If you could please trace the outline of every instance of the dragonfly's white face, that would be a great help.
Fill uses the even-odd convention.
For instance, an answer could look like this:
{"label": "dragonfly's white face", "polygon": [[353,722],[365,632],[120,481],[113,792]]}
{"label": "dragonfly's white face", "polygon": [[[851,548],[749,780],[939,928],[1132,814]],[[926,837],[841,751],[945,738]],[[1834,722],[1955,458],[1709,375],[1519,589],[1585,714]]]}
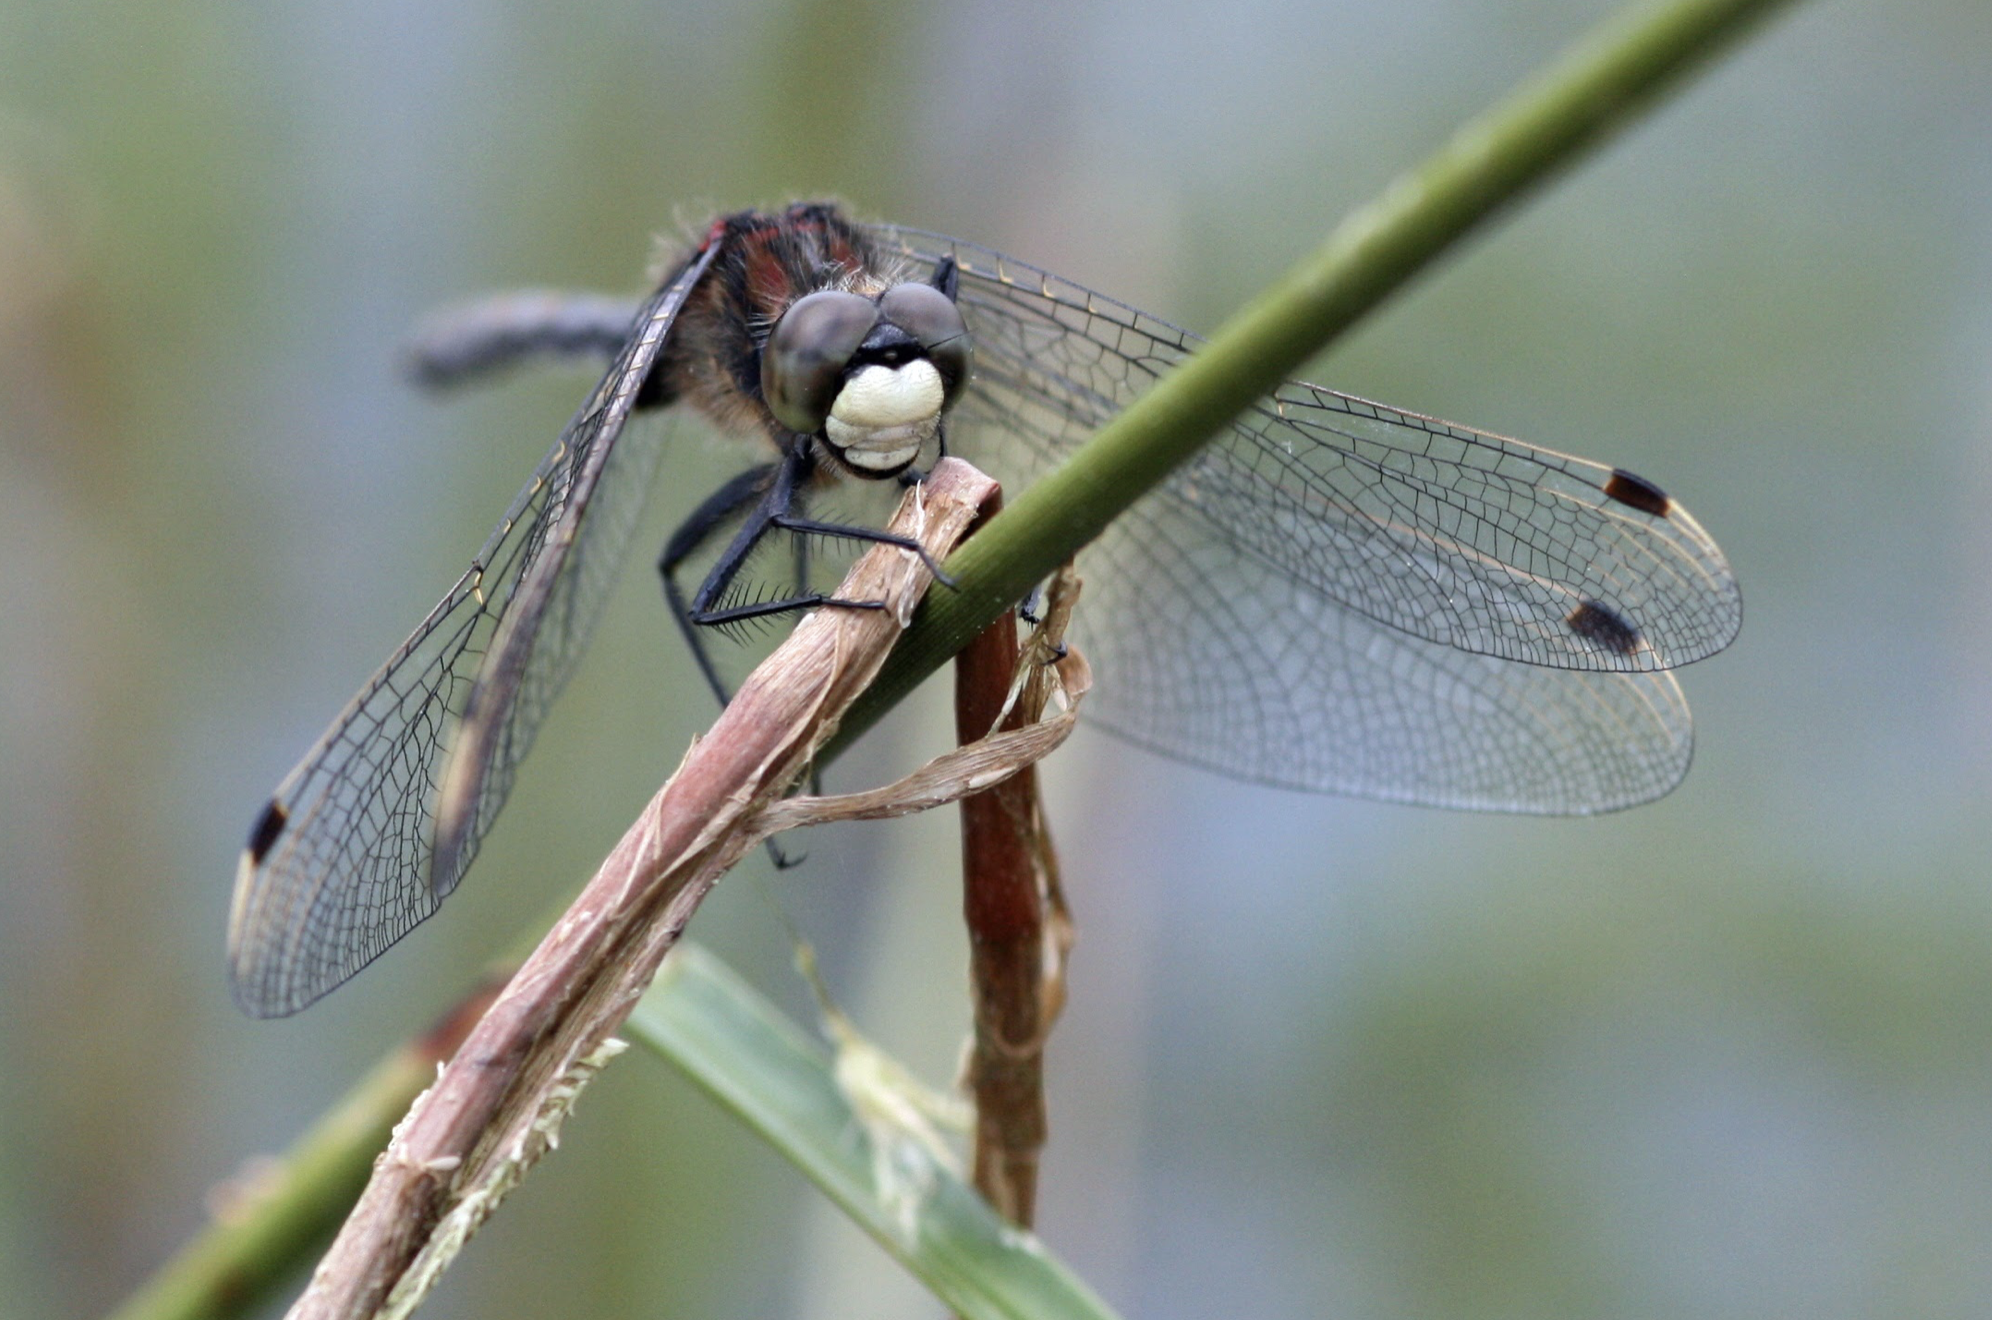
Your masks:
{"label": "dragonfly's white face", "polygon": [[761,393],[771,413],[783,425],[800,434],[820,436],[835,457],[860,477],[889,477],[904,471],[939,431],[943,415],[967,382],[971,339],[950,291],[928,283],[893,284],[875,299],[842,289],[821,290],[797,300],[775,323],[761,352]]}
{"label": "dragonfly's white face", "polygon": [[862,472],[889,476],[907,468],[938,431],[947,397],[940,371],[925,357],[895,367],[878,364],[866,365],[848,374],[832,405],[822,431],[827,442],[846,464]]}

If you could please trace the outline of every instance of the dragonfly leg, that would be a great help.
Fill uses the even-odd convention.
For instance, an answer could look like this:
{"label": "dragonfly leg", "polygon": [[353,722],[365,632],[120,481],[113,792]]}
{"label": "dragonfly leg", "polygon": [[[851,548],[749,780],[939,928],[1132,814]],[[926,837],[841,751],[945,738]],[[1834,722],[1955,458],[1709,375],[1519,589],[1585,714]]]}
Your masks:
{"label": "dragonfly leg", "polygon": [[[915,539],[861,526],[824,522],[785,514],[774,517],[773,526],[808,535],[819,535],[896,546],[916,554],[941,585],[954,587],[954,581]],[[866,602],[829,601],[833,603],[849,606],[865,606]],[[878,602],[868,603],[875,607]]]}
{"label": "dragonfly leg", "polygon": [[[701,628],[797,607],[785,601],[723,610],[711,609],[711,602],[721,596],[773,522],[772,508],[793,507],[796,483],[807,476],[809,463],[806,452],[740,473],[702,502],[671,536],[657,564],[669,607],[702,673],[722,707],[732,699],[713,662]],[[745,507],[760,500],[690,602],[677,581],[677,568]],[[806,857],[788,854],[771,838],[764,845],[778,871],[800,865]],[[799,582],[806,588],[808,568],[807,539],[798,537],[795,564]],[[809,773],[810,792],[821,793],[820,773],[813,765]]]}
{"label": "dragonfly leg", "polygon": [[[758,506],[750,513],[681,614],[687,625],[714,626],[824,606],[860,609],[882,608],[882,602],[844,599],[805,588],[788,597],[724,607],[718,605],[761,540],[773,529],[898,546],[918,555],[940,581],[951,582],[916,540],[873,528],[820,521],[800,515],[801,489],[815,468],[807,437],[798,437],[782,461],[778,462]],[[667,547],[665,559],[673,569],[699,538],[689,526],[681,535],[689,544],[675,557]],[[745,504],[748,492],[740,491],[731,503],[716,495],[708,504],[733,509]]]}
{"label": "dragonfly leg", "polygon": [[[817,521],[799,516],[801,489],[815,467],[806,437],[799,437],[781,461],[737,476],[703,502],[671,538],[658,562],[666,596],[710,687],[724,705],[731,697],[713,665],[699,629],[798,611],[825,605],[858,609],[879,609],[883,602],[840,599],[806,587],[787,597],[732,606],[718,606],[762,539],[773,529],[899,545],[918,554],[938,573],[938,567],[916,541],[874,529]],[[687,601],[676,579],[677,568],[722,526],[758,496],[759,504],[748,514],[695,593]],[[797,567],[807,572],[806,550],[798,552]]]}
{"label": "dragonfly leg", "polygon": [[[1033,587],[1016,607],[1018,620],[1034,629],[1043,625],[1045,619],[1041,611],[1044,603],[1045,591],[1041,583]],[[1069,652],[1067,645],[1062,641],[1053,646],[1051,660],[1055,662],[1064,660]]]}
{"label": "dragonfly leg", "polygon": [[[701,548],[744,507],[764,497],[777,474],[778,464],[764,464],[737,475],[701,503],[670,536],[657,564],[667,602],[703,676],[723,707],[731,697],[718,673],[694,617],[694,604],[687,600],[676,576],[682,562]],[[699,597],[707,595],[702,586]]]}
{"label": "dragonfly leg", "polygon": [[1017,610],[1019,619],[1026,624],[1035,627],[1043,621],[1039,612],[1043,602],[1043,590],[1041,585],[1034,585],[1018,605]]}

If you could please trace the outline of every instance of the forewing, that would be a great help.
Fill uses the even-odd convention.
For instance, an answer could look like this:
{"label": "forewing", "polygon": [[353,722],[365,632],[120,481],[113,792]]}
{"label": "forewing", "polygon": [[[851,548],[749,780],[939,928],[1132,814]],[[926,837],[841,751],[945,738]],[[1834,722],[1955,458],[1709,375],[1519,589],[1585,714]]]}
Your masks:
{"label": "forewing", "polygon": [[[536,470],[467,572],[360,692],[276,791],[251,833],[230,911],[229,961],[237,1001],[258,1017],[296,1012],[343,982],[433,913],[457,882],[501,805],[546,708],[573,670],[626,548],[662,447],[662,425],[627,426],[631,402],[688,291],[711,258],[707,252],[643,304],[639,328]],[[456,786],[454,820],[441,866],[437,864],[437,815],[445,780]]]}
{"label": "forewing", "polygon": [[[1740,623],[1740,597],[1723,555],[1687,513],[1646,483],[1598,464],[1293,382],[1256,406],[1108,530],[1082,557],[1090,588],[1075,631],[1102,675],[1089,709],[1104,726],[1174,757],[1266,783],[1442,805],[1552,812],[1611,810],[1663,794],[1686,770],[1691,735],[1677,686],[1660,672],[1726,646]],[[974,341],[973,383],[949,424],[949,441],[1018,490],[1049,469],[1198,344],[1196,337],[1066,281],[970,244],[907,231],[879,230],[879,242],[919,273],[950,252],[962,268],[960,301]]]}
{"label": "forewing", "polygon": [[[546,550],[529,569],[518,593],[518,604],[500,624],[453,743],[437,796],[432,886],[440,897],[454,888],[508,794],[517,764],[527,750],[544,711],[566,682],[621,565],[655,467],[659,445],[620,453],[620,445],[591,443],[593,437],[621,434],[649,369],[687,296],[718,254],[717,244],[709,244],[667,285],[597,390],[569,425],[567,432],[588,449],[572,493],[575,514],[552,526]],[[602,481],[610,467],[621,469]]]}

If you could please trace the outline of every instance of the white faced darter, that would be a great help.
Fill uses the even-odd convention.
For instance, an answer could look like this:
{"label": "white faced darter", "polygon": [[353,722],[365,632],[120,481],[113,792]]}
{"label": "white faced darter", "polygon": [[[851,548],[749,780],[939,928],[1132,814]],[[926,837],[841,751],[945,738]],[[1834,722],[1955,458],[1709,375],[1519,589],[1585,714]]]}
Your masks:
{"label": "white faced darter", "polygon": [[[610,365],[466,572],[279,786],[253,826],[230,915],[230,964],[238,1002],[257,1016],[295,1012],[347,979],[438,908],[472,860],[549,705],[571,673],[626,550],[668,432],[645,419],[689,411],[762,443],[768,456],[700,503],[666,547],[660,565],[670,605],[721,698],[701,629],[836,602],[806,587],[767,598],[736,590],[743,563],[769,532],[887,541],[879,531],[809,517],[808,497],[828,477],[911,480],[923,455],[957,451],[1020,491],[1197,346],[1196,336],[1029,265],[949,237],[851,221],[830,205],[721,217],[641,302],[550,294],[506,295],[466,309],[418,348],[421,375],[442,384],[536,357],[598,357]],[[1086,714],[1122,738],[1183,761],[1268,785],[1468,809],[1564,814],[1607,812],[1660,797],[1684,776],[1693,746],[1688,708],[1670,669],[1714,654],[1737,634],[1741,599],[1725,557],[1691,516],[1653,484],[1628,472],[1297,382],[1270,393],[1081,554],[1088,592],[1073,631],[1100,676]],[[687,559],[718,544],[717,561],[688,598],[677,579]]]}

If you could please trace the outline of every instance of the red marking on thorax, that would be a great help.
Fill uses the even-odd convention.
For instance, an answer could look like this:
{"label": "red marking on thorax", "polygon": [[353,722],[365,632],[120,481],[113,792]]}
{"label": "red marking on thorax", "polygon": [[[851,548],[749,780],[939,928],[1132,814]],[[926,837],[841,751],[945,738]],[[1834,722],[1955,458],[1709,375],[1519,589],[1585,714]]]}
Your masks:
{"label": "red marking on thorax", "polygon": [[746,239],[745,266],[745,285],[749,304],[756,312],[771,318],[784,309],[794,296],[782,260],[770,249],[769,234],[764,231],[751,235]]}
{"label": "red marking on thorax", "polygon": [[820,286],[821,279],[806,279],[807,288],[795,286],[795,265],[826,268],[818,276],[826,276],[831,268],[853,273],[861,268],[859,253],[845,229],[828,223],[812,208],[793,207],[778,220],[767,216],[752,216],[753,223],[732,235],[741,246],[745,289],[750,309],[772,320],[796,299]]}
{"label": "red marking on thorax", "polygon": [[845,235],[840,232],[830,231],[827,247],[827,255],[836,265],[846,271],[856,271],[860,265],[858,257]]}

